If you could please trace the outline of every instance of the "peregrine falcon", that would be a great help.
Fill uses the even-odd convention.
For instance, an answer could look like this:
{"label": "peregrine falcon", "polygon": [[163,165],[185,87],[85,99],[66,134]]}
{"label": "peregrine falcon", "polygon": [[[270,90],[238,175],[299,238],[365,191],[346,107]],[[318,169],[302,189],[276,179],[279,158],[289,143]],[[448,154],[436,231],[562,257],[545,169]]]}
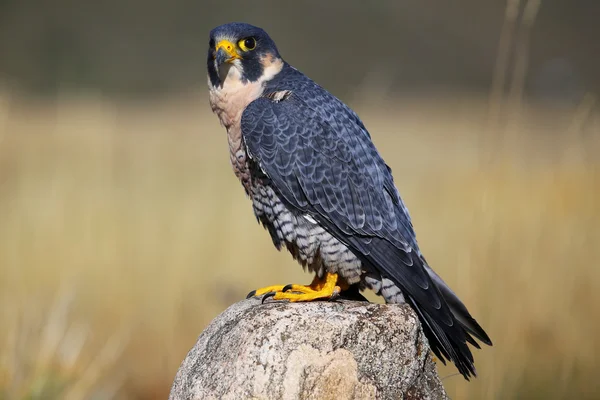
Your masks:
{"label": "peregrine falcon", "polygon": [[316,276],[310,285],[277,285],[252,291],[249,295],[299,302],[334,298],[341,294],[371,289],[390,303],[407,303],[415,310],[433,352],[442,361],[451,360],[466,379],[476,375],[473,357],[467,343],[480,348],[474,337],[491,346],[491,340],[457,296],[427,263],[419,248],[408,211],[395,186],[391,170],[377,151],[366,128],[356,113],[341,101],[283,60],[274,42],[263,29],[244,23],[231,23],[217,27],[210,32],[207,62],[210,106],[227,132],[231,165],[251,201],[256,218],[268,231],[277,249],[286,248],[299,263]]}

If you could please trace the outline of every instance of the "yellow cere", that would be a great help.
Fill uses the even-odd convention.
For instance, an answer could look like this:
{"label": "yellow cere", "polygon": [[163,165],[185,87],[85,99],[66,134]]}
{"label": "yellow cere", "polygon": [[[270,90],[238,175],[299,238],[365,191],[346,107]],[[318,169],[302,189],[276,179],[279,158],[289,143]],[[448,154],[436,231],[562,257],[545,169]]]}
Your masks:
{"label": "yellow cere", "polygon": [[220,40],[215,47],[215,52],[222,48],[231,57],[226,61],[230,62],[234,60],[234,59],[238,59],[242,58],[240,57],[236,50],[236,46],[233,43],[228,40]]}

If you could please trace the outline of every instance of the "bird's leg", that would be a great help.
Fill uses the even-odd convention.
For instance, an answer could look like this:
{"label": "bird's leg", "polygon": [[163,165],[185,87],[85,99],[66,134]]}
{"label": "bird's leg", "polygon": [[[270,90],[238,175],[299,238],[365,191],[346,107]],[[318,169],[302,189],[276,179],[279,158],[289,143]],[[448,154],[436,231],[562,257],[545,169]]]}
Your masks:
{"label": "bird's leg", "polygon": [[276,300],[281,300],[286,299],[292,302],[310,301],[320,299],[333,299],[343,290],[338,284],[338,274],[327,273],[323,278],[315,277],[310,285],[299,285],[293,284],[284,286],[280,285],[270,286],[253,291],[249,293],[248,298],[255,296],[265,295],[265,298],[272,297]]}
{"label": "bird's leg", "polygon": [[320,278],[316,274],[312,282],[308,285],[288,284],[282,288],[281,292],[288,292],[309,293],[314,292],[322,289],[325,284],[326,280],[325,278]]}
{"label": "bird's leg", "polygon": [[260,296],[268,293],[285,292],[290,291],[294,292],[307,293],[316,291],[320,289],[324,284],[324,280],[315,275],[314,279],[310,285],[300,285],[296,284],[280,285],[275,285],[269,286],[252,291],[248,294],[247,298],[255,296]]}
{"label": "bird's leg", "polygon": [[324,279],[318,281],[316,277],[309,287],[303,287],[300,285],[288,285],[289,291],[276,292],[272,299],[277,300],[288,300],[291,302],[302,302],[320,299],[333,299],[337,297],[343,289],[337,285],[338,281],[338,274],[326,273]]}

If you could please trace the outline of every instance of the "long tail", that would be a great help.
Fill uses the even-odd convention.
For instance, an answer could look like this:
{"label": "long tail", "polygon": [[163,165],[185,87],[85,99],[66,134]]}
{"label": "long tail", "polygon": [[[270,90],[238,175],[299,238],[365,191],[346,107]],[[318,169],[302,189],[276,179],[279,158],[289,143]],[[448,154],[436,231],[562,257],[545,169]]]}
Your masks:
{"label": "long tail", "polygon": [[[431,270],[418,250],[397,247],[392,242],[376,236],[365,237],[345,234],[332,224],[322,220],[326,227],[351,248],[364,264],[366,269],[380,275],[381,283],[375,292],[381,292],[387,303],[396,303],[403,298],[417,313],[432,351],[443,363],[447,359],[453,362],[461,374],[468,380],[472,376],[476,376],[473,357],[467,343],[480,348],[474,337],[491,346],[491,341],[486,333],[471,316],[465,306],[443,281],[440,277]],[[404,296],[397,296],[400,292]]]}
{"label": "long tail", "polygon": [[480,347],[474,337],[486,344],[491,346],[492,342],[484,330],[470,314],[466,307],[448,286],[425,262],[423,265],[450,309],[457,323],[451,326],[439,322],[435,316],[431,315],[410,296],[406,299],[417,313],[422,323],[424,333],[428,339],[431,350],[444,364],[446,359],[451,360],[465,379],[469,380],[471,376],[477,376],[473,356],[466,342],[479,349]]}
{"label": "long tail", "polygon": [[[485,331],[471,315],[465,306],[458,297],[434,270],[430,268],[426,262],[424,266],[427,272],[440,291],[449,306],[451,311],[456,319],[465,330],[476,338],[489,346],[493,345],[491,340]],[[474,340],[468,342],[476,346],[474,347],[480,348]],[[468,334],[467,337],[473,339]]]}

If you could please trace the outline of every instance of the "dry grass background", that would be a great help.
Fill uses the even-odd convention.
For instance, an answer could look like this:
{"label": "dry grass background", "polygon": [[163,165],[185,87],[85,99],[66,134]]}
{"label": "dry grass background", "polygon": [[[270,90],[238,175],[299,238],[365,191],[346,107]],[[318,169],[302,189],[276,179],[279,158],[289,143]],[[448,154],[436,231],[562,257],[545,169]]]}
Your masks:
{"label": "dry grass background", "polygon": [[[243,298],[249,290],[266,284],[310,281],[288,254],[275,252],[267,233],[254,222],[249,201],[230,170],[224,133],[208,110],[204,90],[195,95],[150,102],[115,102],[91,95],[67,95],[55,101],[32,100],[1,92],[0,114],[0,399],[165,399],[177,367],[205,325],[229,304]],[[453,399],[572,398],[591,399],[600,397],[597,359],[600,355],[600,268],[600,117],[592,97],[578,109],[554,109],[523,103],[507,137],[502,124],[488,125],[487,97],[454,94],[450,96],[434,95],[352,104],[365,121],[384,157],[392,167],[400,190],[411,211],[421,246],[429,261],[461,297],[493,338],[495,346],[475,353],[480,377],[468,384],[450,367],[440,369]]]}

